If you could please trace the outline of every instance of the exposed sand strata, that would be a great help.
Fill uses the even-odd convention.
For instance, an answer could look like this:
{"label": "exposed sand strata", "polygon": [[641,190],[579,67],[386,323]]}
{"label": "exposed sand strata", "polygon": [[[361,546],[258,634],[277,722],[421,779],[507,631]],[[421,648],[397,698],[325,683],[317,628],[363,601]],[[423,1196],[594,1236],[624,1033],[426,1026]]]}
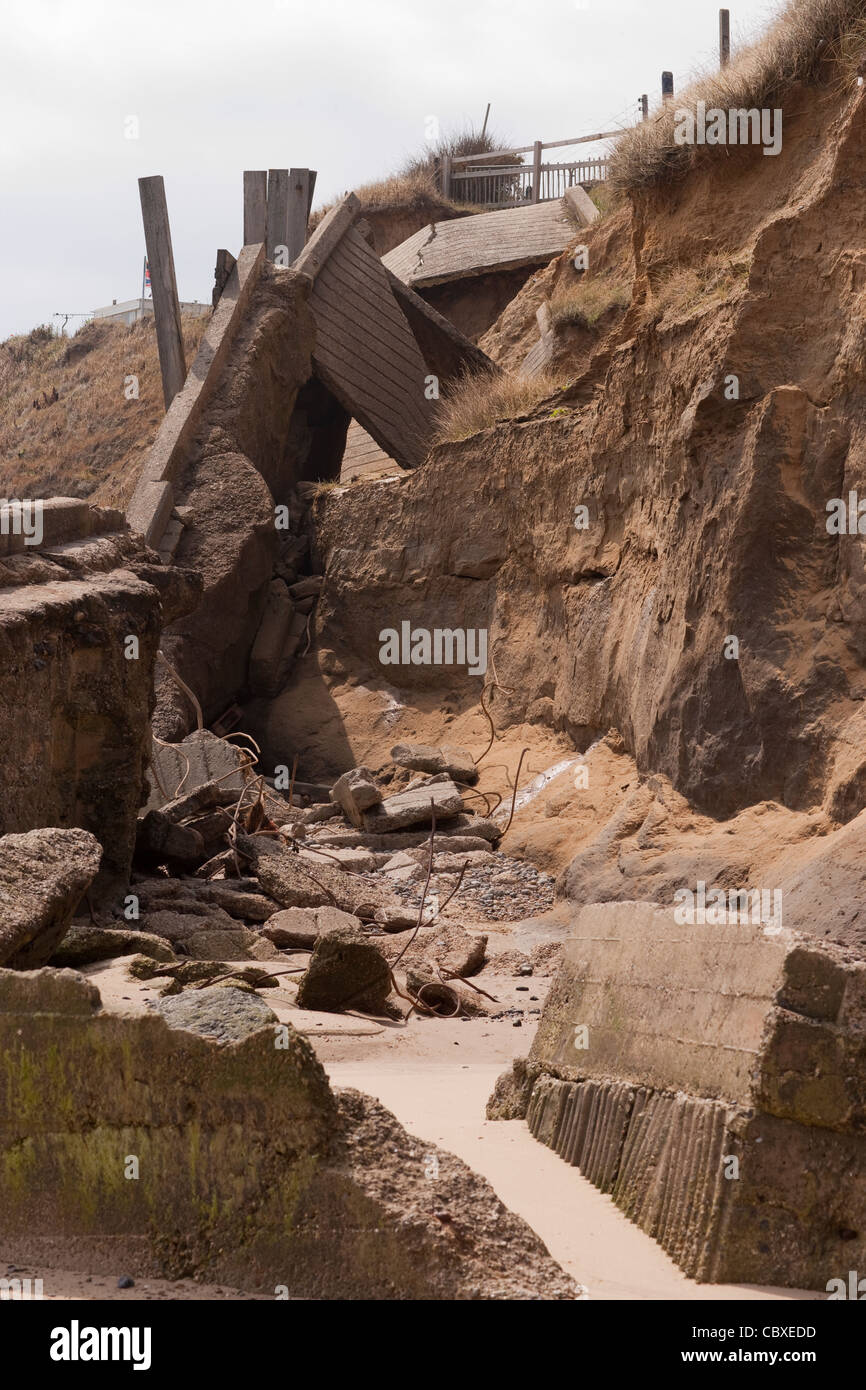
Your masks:
{"label": "exposed sand strata", "polygon": [[[687,798],[715,816],[767,798],[800,810],[822,802],[847,819],[861,809],[863,774],[850,737],[864,692],[860,630],[863,600],[857,537],[828,535],[826,502],[862,485],[861,294],[850,264],[861,235],[847,190],[861,175],[866,147],[863,98],[842,116],[829,99],[804,105],[770,174],[759,151],[739,150],[721,193],[713,170],[637,209],[633,226],[637,265],[633,307],[570,391],[530,419],[434,450],[426,467],[411,478],[322,500],[319,536],[328,578],[318,610],[320,629],[343,667],[377,669],[378,635],[389,612],[420,626],[487,627],[498,671],[493,714],[500,729],[526,718],[547,720],[582,747],[614,725],[643,771],[660,770]],[[494,575],[473,581],[459,576],[458,553],[482,538],[498,547]],[[744,273],[705,294],[698,275],[709,253],[742,260]],[[388,669],[404,689],[429,690],[442,673],[421,666]],[[739,377],[740,400],[724,398],[728,375]],[[589,507],[589,529],[574,527],[575,507]],[[723,655],[728,635],[739,638],[739,661]],[[687,269],[695,269],[693,288],[677,301]],[[827,273],[816,276],[814,247]]]}

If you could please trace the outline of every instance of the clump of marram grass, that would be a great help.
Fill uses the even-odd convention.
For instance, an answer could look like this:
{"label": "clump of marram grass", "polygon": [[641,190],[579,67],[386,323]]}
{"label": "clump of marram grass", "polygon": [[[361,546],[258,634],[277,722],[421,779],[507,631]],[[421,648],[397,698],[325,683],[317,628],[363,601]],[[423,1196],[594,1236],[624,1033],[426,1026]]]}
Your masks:
{"label": "clump of marram grass", "polygon": [[556,290],[549,300],[549,307],[552,326],[556,330],[570,327],[593,328],[609,310],[626,308],[631,302],[631,292],[628,286],[607,276],[602,276],[595,278],[584,278],[576,284]]}
{"label": "clump of marram grass", "polygon": [[[439,170],[443,156],[456,156],[488,153],[504,147],[499,137],[491,132],[482,133],[471,127],[466,128],[441,138],[418,155],[409,156],[397,172],[384,178],[361,185],[354,190],[364,210],[368,212],[398,209],[412,211],[431,205],[459,210],[475,206],[471,201],[473,189],[469,180],[467,190],[470,200],[465,202],[452,198],[444,199],[439,187]],[[310,223],[314,228],[338,199],[313,212]],[[491,160],[491,166],[499,163],[514,164],[520,162],[520,156],[510,154]]]}
{"label": "clump of marram grass", "polygon": [[437,409],[434,430],[434,443],[458,442],[498,423],[511,420],[530,412],[543,400],[561,390],[565,383],[562,378],[546,372],[530,378],[481,371],[462,376],[444,392]]}
{"label": "clump of marram grass", "polygon": [[745,110],[773,108],[795,84],[815,80],[824,63],[831,63],[846,81],[854,78],[866,53],[866,0],[792,0],[760,40],[738,52],[727,67],[699,77],[650,119],[631,128],[616,143],[607,174],[613,190],[638,192],[684,174],[700,159],[710,157],[725,146],[675,143],[676,111],[695,111],[699,99],[709,108]]}
{"label": "clump of marram grass", "polygon": [[680,267],[672,271],[652,294],[652,311],[657,322],[668,315],[687,314],[698,307],[705,308],[713,302],[726,300],[748,274],[749,266],[747,260],[739,259],[733,262],[729,256],[719,253],[710,256],[702,265]]}

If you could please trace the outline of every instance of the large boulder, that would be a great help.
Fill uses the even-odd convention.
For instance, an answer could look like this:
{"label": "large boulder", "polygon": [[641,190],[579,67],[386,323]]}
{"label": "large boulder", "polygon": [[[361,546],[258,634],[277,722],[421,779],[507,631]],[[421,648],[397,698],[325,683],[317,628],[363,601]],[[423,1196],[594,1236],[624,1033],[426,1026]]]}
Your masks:
{"label": "large boulder", "polygon": [[44,828],[0,837],[0,964],[15,969],[29,970],[45,964],[64,937],[80,900],[97,875],[102,855],[101,846],[93,835],[81,829]]}
{"label": "large boulder", "polygon": [[339,925],[319,937],[308,968],[301,980],[297,997],[298,1006],[305,1009],[339,1012],[346,1009],[357,1009],[380,1013],[391,988],[390,969],[378,948],[358,931],[349,926]]}
{"label": "large boulder", "polygon": [[225,987],[215,985],[199,989],[195,989],[159,1000],[152,1007],[166,1019],[170,1027],[214,1038],[221,1043],[239,1042],[268,1025],[277,1022],[276,1015],[259,996],[231,986]]}

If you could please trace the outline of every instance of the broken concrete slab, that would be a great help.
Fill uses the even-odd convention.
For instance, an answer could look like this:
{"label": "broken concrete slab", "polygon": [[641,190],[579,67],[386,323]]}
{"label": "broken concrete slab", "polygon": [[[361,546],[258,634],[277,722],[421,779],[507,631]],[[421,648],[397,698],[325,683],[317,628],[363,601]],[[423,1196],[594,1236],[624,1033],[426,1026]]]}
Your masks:
{"label": "broken concrete slab", "polygon": [[329,1012],[339,1012],[354,1009],[376,1013],[381,1011],[391,989],[390,971],[382,952],[354,926],[334,925],[318,938],[308,967],[300,982],[296,1001],[299,1008]]}
{"label": "broken concrete slab", "polygon": [[11,968],[28,970],[47,962],[64,937],[81,898],[96,878],[102,856],[102,849],[95,837],[85,830],[46,828],[0,837],[0,963]]}
{"label": "broken concrete slab", "polygon": [[400,830],[412,825],[430,823],[433,809],[438,821],[459,815],[463,808],[461,794],[452,781],[445,780],[402,792],[387,798],[375,810],[365,813],[363,819],[364,829],[370,833],[377,834]]}
{"label": "broken concrete slab", "polygon": [[389,899],[386,890],[347,873],[324,861],[314,866],[300,859],[300,855],[267,838],[241,835],[238,839],[238,850],[253,867],[263,890],[283,907],[317,907],[332,905],[348,912],[357,912],[367,904],[372,910]]}
{"label": "broken concrete slab", "polygon": [[289,650],[289,637],[295,612],[295,606],[284,581],[278,578],[271,581],[268,588],[263,612],[250,654],[249,685],[252,695],[274,697],[279,693],[289,676],[294,656],[294,650]]}
{"label": "broken concrete slab", "polygon": [[[422,928],[417,937],[406,950],[400,963],[402,968],[429,966],[437,976],[439,971],[446,977],[468,977],[477,973],[484,965],[488,937],[484,934],[473,935],[459,924],[450,922]],[[388,960],[393,962],[402,950],[402,944],[398,941],[381,943],[381,949]]]}
{"label": "broken concrete slab", "polygon": [[125,955],[140,954],[159,962],[173,962],[176,958],[174,952],[164,938],[144,931],[127,928],[111,928],[81,923],[73,923],[50,958],[51,965],[57,968],[66,967],[76,969],[88,964]]}
{"label": "broken concrete slab", "polygon": [[176,744],[153,743],[151,765],[148,776],[152,791],[146,809],[161,808],[166,802],[176,800],[181,794],[186,795],[207,783],[216,781],[225,789],[240,792],[248,779],[241,770],[250,765],[252,755],[249,751],[218,737],[205,728],[192,733]]}
{"label": "broken concrete slab", "polygon": [[473,784],[478,780],[478,771],[470,751],[453,745],[432,746],[419,743],[399,743],[391,749],[391,759],[400,766],[424,773],[435,774],[444,773],[458,781]]}
{"label": "broken concrete slab", "polygon": [[223,929],[207,927],[184,938],[182,945],[183,951],[193,959],[212,960],[277,959],[280,951],[268,940],[235,922],[230,929]]}
{"label": "broken concrete slab", "polygon": [[239,891],[232,881],[202,883],[199,887],[199,896],[202,902],[212,904],[221,909],[231,917],[247,921],[265,922],[273,915],[274,907],[273,901],[257,891]]}
{"label": "broken concrete slab", "polygon": [[382,793],[376,784],[371,771],[363,766],[344,773],[333,786],[330,795],[333,802],[338,805],[355,827],[361,828],[363,821],[363,812],[382,802]]}
{"label": "broken concrete slab", "polygon": [[542,1015],[529,1060],[498,1086],[489,1114],[525,1114],[531,1131],[603,1189],[634,1221],[660,1242],[686,1273],[701,1280],[825,1288],[829,1272],[866,1262],[866,1087],[866,962],[834,946],[761,924],[698,925],[678,923],[673,910],[642,902],[594,904],[581,910]]}
{"label": "broken concrete slab", "polygon": [[239,1042],[268,1026],[278,1022],[273,1010],[259,996],[234,988],[210,986],[166,998],[153,1004],[154,1011],[162,1015],[173,1029],[181,1029],[215,1039],[222,1044]]}
{"label": "broken concrete slab", "polygon": [[295,907],[285,909],[272,915],[262,927],[261,934],[280,948],[288,948],[313,949],[320,933],[314,909]]}
{"label": "broken concrete slab", "polygon": [[261,934],[281,948],[295,947],[312,949],[321,934],[343,927],[357,933],[362,929],[359,919],[351,914],[331,906],[314,908],[290,908],[274,914],[265,924]]}

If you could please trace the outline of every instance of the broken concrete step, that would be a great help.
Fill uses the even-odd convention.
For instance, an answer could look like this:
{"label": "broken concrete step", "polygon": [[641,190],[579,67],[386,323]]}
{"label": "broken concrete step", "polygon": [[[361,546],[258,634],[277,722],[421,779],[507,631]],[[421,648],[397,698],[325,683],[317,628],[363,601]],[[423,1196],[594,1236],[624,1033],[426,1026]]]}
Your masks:
{"label": "broken concrete step", "polygon": [[380,834],[403,829],[414,824],[431,824],[431,801],[437,821],[459,815],[463,809],[460,791],[449,779],[442,782],[430,783],[423,787],[405,791],[387,798],[373,811],[365,813],[363,819],[364,829],[370,833]]}
{"label": "broken concrete step", "polygon": [[457,781],[474,785],[477,781],[479,774],[472,755],[468,750],[452,745],[435,746],[409,742],[398,744],[391,749],[391,759],[400,766],[424,773],[435,774],[446,774]]}

